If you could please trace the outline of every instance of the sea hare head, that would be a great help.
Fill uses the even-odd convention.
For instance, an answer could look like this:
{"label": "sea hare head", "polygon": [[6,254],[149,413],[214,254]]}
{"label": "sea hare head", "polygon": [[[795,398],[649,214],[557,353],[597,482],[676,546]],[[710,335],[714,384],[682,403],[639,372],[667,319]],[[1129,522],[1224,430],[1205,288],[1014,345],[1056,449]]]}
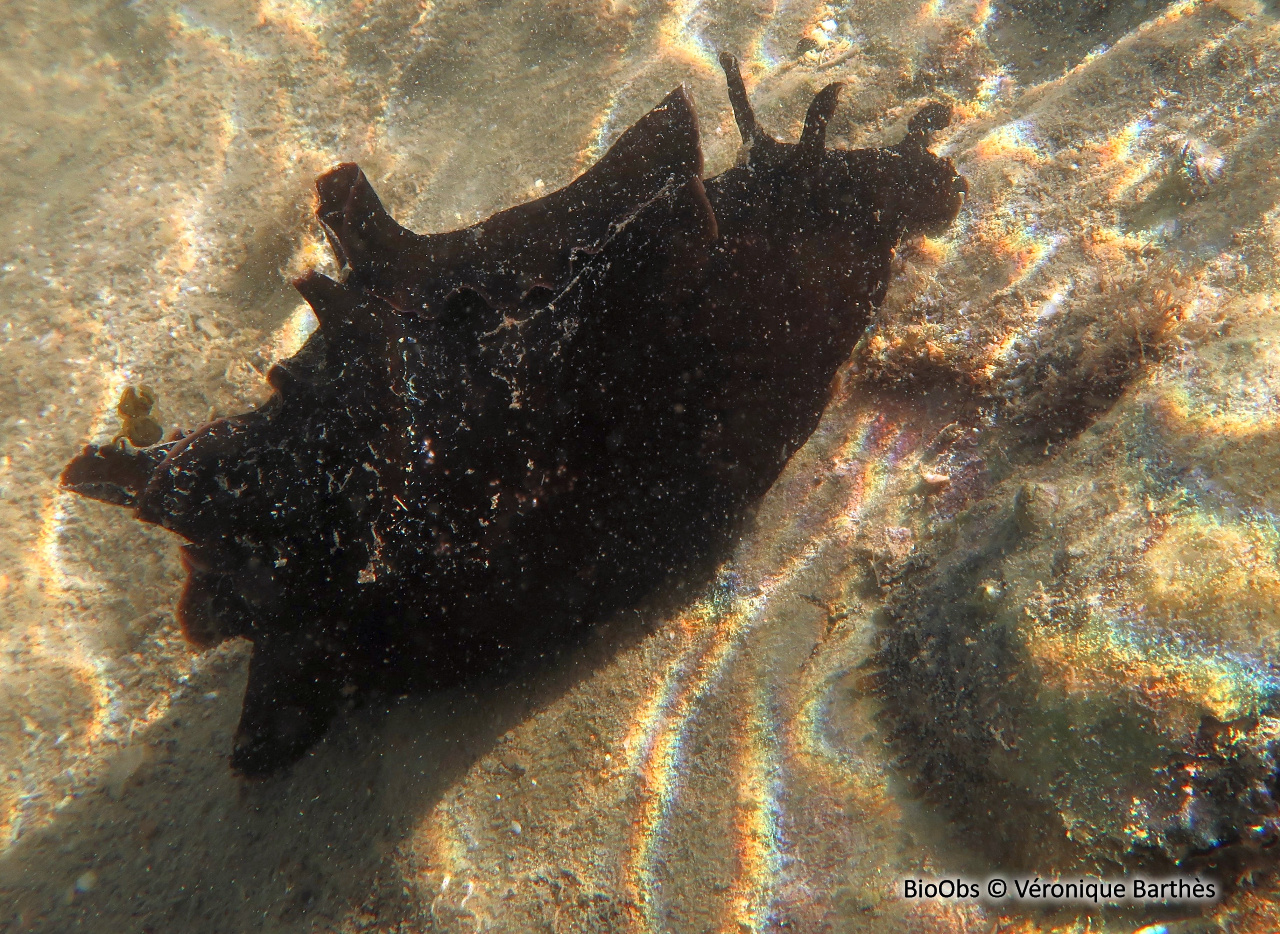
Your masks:
{"label": "sea hare head", "polygon": [[800,140],[794,144],[780,142],[760,127],[749,102],[735,57],[724,53],[720,59],[728,81],[731,101],[747,153],[747,167],[758,172],[784,174],[794,179],[804,194],[797,206],[811,226],[855,228],[864,235],[877,231],[895,242],[904,235],[941,233],[954,221],[964,203],[968,185],[950,159],[929,152],[930,136],[951,124],[951,109],[938,101],[925,106],[910,119],[905,136],[897,145],[882,149],[839,150],[826,147],[826,129],[843,87],[839,82],[827,86],[816,95],[809,108]]}
{"label": "sea hare head", "polygon": [[[945,231],[956,218],[966,199],[967,183],[949,158],[938,156],[928,150],[930,134],[949,125],[952,115],[946,104],[932,103],[921,109],[911,120],[905,137],[896,146],[873,150],[828,150],[815,171],[815,197],[827,206],[834,220],[847,222],[851,214],[860,220],[864,205],[856,198],[867,178],[874,179],[871,208],[879,223],[903,236],[922,234],[936,236]],[[800,145],[802,159],[805,142],[802,137]]]}
{"label": "sea hare head", "polygon": [[966,180],[957,174],[950,159],[937,156],[927,150],[931,133],[950,125],[951,109],[940,103],[932,103],[924,107],[911,118],[906,137],[892,149],[903,158],[896,207],[903,218],[907,234],[921,233],[935,236],[945,231],[956,218],[968,191]]}

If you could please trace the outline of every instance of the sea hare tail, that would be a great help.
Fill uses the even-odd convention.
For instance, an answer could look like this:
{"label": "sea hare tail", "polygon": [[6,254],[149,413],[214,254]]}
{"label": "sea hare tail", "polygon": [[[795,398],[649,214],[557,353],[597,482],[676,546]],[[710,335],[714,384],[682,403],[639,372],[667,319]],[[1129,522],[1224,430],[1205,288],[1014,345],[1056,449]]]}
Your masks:
{"label": "sea hare tail", "polygon": [[60,478],[61,486],[87,497],[115,505],[134,506],[156,468],[169,452],[163,448],[150,448],[129,450],[113,445],[103,446],[89,445],[67,465]]}

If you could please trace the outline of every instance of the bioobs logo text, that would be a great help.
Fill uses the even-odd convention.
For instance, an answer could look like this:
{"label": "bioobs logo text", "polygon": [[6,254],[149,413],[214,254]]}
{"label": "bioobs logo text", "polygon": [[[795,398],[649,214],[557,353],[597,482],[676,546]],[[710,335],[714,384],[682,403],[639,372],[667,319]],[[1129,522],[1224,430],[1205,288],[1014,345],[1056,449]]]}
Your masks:
{"label": "bioobs logo text", "polygon": [[1220,888],[1214,880],[1197,877],[1180,877],[1152,880],[1135,877],[1107,880],[1087,877],[1070,879],[1031,877],[993,877],[981,882],[959,878],[928,879],[910,878],[901,880],[899,891],[904,899],[928,901],[978,901],[999,902],[1012,901],[1051,904],[1158,904],[1180,902],[1210,902],[1219,898]]}

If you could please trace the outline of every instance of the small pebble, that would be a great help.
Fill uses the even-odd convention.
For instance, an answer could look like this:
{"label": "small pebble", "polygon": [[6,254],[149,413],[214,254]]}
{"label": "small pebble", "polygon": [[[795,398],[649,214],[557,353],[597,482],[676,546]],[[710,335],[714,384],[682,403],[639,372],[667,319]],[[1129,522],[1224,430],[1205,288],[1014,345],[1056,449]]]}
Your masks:
{"label": "small pebble", "polygon": [[513,820],[511,823],[510,828],[513,833],[518,835],[522,833],[522,826],[520,822]]}
{"label": "small pebble", "polygon": [[74,886],[76,893],[83,894],[89,892],[96,886],[97,879],[97,875],[95,871],[89,870],[80,875],[76,880]]}
{"label": "small pebble", "polygon": [[944,473],[933,471],[925,471],[920,474],[921,481],[928,492],[935,492],[946,486],[950,483],[950,477]]}

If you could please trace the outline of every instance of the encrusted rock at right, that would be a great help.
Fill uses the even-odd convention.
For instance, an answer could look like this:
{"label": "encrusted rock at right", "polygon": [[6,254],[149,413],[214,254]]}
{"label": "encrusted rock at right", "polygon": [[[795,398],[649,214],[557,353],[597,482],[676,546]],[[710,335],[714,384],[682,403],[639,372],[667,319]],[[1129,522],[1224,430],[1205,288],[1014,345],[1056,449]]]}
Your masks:
{"label": "encrusted rock at right", "polygon": [[1275,430],[1262,390],[1280,375],[1280,331],[1263,309],[1241,309],[1232,330],[1207,340],[1196,350],[1197,367],[1163,367],[1055,457],[1014,470],[991,495],[937,529],[920,544],[883,608],[875,684],[897,761],[922,796],[950,818],[960,841],[998,868],[1042,873],[1128,870],[1209,872],[1230,885],[1275,862],[1280,825],[1276,799],[1280,758],[1280,533],[1275,520],[1280,493],[1274,458]]}

